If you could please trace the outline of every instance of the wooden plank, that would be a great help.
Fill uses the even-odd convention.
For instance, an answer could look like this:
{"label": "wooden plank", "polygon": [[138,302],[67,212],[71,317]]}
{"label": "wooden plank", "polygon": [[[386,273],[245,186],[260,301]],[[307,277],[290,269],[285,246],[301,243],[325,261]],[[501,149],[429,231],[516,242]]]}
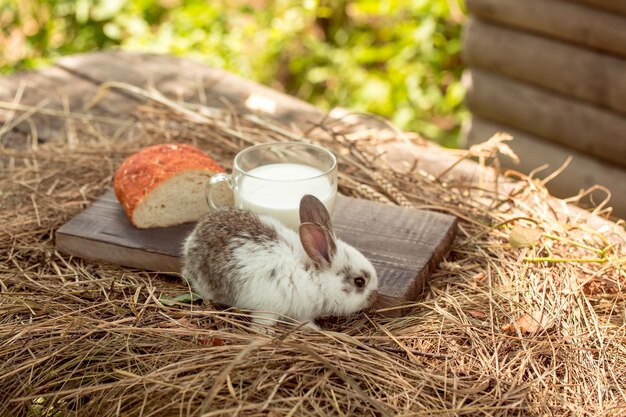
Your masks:
{"label": "wooden plank", "polygon": [[[592,103],[626,115],[626,60],[534,35],[493,25],[476,19],[470,19],[466,27],[463,50],[464,57],[469,66],[485,69],[533,84],[556,92]],[[626,52],[626,18],[624,18],[624,46]]]}
{"label": "wooden plank", "polygon": [[[169,97],[221,108],[231,106],[241,112],[251,112],[246,103],[250,96],[262,97],[275,107],[275,111],[269,115],[289,123],[295,123],[305,128],[323,119],[326,114],[316,107],[295,98],[222,70],[208,67],[194,60],[163,55],[145,54],[121,51],[104,51],[63,57],[54,66],[37,71],[20,72],[0,79],[0,101],[12,101],[20,84],[25,82],[26,88],[21,103],[30,107],[46,101],[45,110],[62,111],[66,102],[70,110],[82,112],[86,104],[96,95],[100,84],[109,81],[117,81],[145,88],[153,87]],[[126,119],[132,120],[132,115],[144,100],[121,90],[113,89],[89,111],[93,116],[114,117],[122,122]],[[31,118],[37,128],[40,140],[65,140],[67,136],[67,120],[44,114],[38,114]],[[119,124],[91,123],[107,137],[120,136],[124,131]],[[30,126],[25,121],[14,128],[27,136],[30,132]],[[0,109],[0,121],[10,113]]]}
{"label": "wooden plank", "polygon": [[324,113],[319,109],[303,101],[223,70],[209,67],[192,59],[165,55],[145,54],[123,51],[103,51],[61,58],[57,63],[58,66],[74,74],[98,84],[110,81],[118,81],[142,87],[153,87],[168,97],[183,98],[189,102],[198,102],[214,107],[225,108],[228,103],[239,111],[251,111],[246,104],[251,95],[264,98],[274,105],[275,110],[270,115],[285,122],[292,122],[305,127],[322,120]]}
{"label": "wooden plank", "polygon": [[[0,79],[0,101],[6,102],[0,108],[0,120],[9,118],[11,111],[6,107],[13,102],[20,88],[24,88],[22,96],[17,104],[34,107],[39,106],[45,111],[49,110],[57,112],[68,110],[74,112],[82,112],[89,99],[95,95],[97,88],[93,83],[80,78],[58,67],[49,67],[38,71],[22,71]],[[66,130],[69,123],[75,128],[80,126],[82,122],[78,120],[70,121],[66,118],[54,116],[43,112],[37,112],[28,118],[32,125],[25,121],[15,126],[14,130],[30,136],[32,127],[36,128],[39,141],[54,140],[67,140]],[[90,115],[116,118],[122,123],[124,119],[130,120],[132,112],[136,109],[138,103],[132,103],[117,94],[113,94],[100,102],[91,111]],[[120,133],[122,124],[91,121],[92,126],[103,134],[113,137]],[[22,111],[14,114],[21,115]]]}
{"label": "wooden plank", "polygon": [[567,1],[580,3],[592,7],[608,11],[619,13],[626,16],[626,0],[567,0]]}
{"label": "wooden plank", "polygon": [[475,114],[533,134],[546,139],[614,163],[619,166],[626,166],[626,119],[618,114],[523,83],[476,68],[466,74],[465,83],[468,88],[467,103],[471,111]]}
{"label": "wooden plank", "polygon": [[[486,119],[474,117],[467,132],[467,139],[468,145],[477,144],[497,132],[507,132],[515,138],[509,145],[520,158],[519,166],[507,159],[502,160],[503,166],[523,172],[527,174],[539,167],[547,164],[548,168],[536,174],[536,178],[545,178],[563,165],[569,156],[573,158],[571,162],[563,172],[547,184],[551,194],[564,198],[575,196],[583,189],[587,189],[595,185],[601,185],[607,187],[612,193],[608,206],[613,207],[613,215],[626,220],[626,169],[611,164],[577,151],[544,140],[526,132]],[[607,196],[605,192],[598,190],[592,194],[595,204],[602,202]],[[591,205],[589,199],[583,200]]]}
{"label": "wooden plank", "polygon": [[65,253],[89,259],[154,271],[179,273],[181,267],[180,261],[182,238],[193,229],[193,224],[186,224],[164,228],[138,229],[132,226],[111,189],[98,199],[86,210],[58,229],[56,236],[56,245],[58,250]]}
{"label": "wooden plank", "polygon": [[[467,0],[468,11],[475,16],[503,25],[536,33],[620,56],[626,57],[626,16],[619,15],[572,2],[552,0]],[[515,47],[511,47],[509,51],[514,51]]]}
{"label": "wooden plank", "polygon": [[[417,300],[429,275],[447,252],[456,234],[456,217],[430,211],[405,208],[339,196],[333,218],[334,229],[338,237],[362,251],[375,267],[381,281],[380,292],[401,302]],[[60,252],[93,260],[167,273],[178,273],[181,267],[180,262],[183,240],[195,224],[186,224],[168,228],[136,229],[131,225],[112,191],[108,191],[86,210],[61,227],[56,234],[56,247]]]}

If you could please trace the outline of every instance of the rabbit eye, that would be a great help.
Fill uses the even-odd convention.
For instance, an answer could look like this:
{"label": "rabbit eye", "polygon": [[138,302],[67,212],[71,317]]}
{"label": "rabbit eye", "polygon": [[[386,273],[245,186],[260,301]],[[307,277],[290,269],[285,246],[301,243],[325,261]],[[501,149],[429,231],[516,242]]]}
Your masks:
{"label": "rabbit eye", "polygon": [[361,288],[365,286],[365,279],[362,277],[358,277],[354,278],[354,283],[357,287]]}

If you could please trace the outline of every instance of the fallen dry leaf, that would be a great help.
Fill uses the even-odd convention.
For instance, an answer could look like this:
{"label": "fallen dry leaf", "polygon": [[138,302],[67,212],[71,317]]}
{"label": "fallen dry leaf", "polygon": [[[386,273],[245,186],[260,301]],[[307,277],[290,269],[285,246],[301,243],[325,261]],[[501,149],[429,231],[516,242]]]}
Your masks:
{"label": "fallen dry leaf", "polygon": [[466,313],[475,318],[481,319],[485,319],[487,318],[487,314],[483,311],[470,309],[471,310],[466,310],[465,309]]}
{"label": "fallen dry leaf", "polygon": [[583,291],[585,295],[591,296],[606,291],[606,289],[603,285],[602,282],[595,280],[588,280],[583,286]]}
{"label": "fallen dry leaf", "polygon": [[512,228],[509,238],[510,245],[514,248],[530,247],[534,246],[538,243],[543,231],[539,229],[534,229],[528,228],[521,226],[517,225]]}
{"label": "fallen dry leaf", "polygon": [[536,311],[531,314],[525,314],[518,318],[515,322],[503,326],[502,329],[505,332],[515,332],[517,325],[522,333],[536,333],[542,330],[548,330],[551,326],[549,318],[541,311]]}
{"label": "fallen dry leaf", "polygon": [[212,346],[216,347],[225,345],[224,344],[224,340],[220,338],[215,337],[213,338],[202,338],[198,339],[199,343],[205,346]]}
{"label": "fallen dry leaf", "polygon": [[482,272],[478,272],[478,273],[471,277],[471,279],[470,286],[475,289],[476,288],[477,288],[479,283],[485,280],[486,277],[484,273]]}
{"label": "fallen dry leaf", "polygon": [[473,276],[471,277],[472,281],[479,282],[480,282],[484,281],[486,277],[484,273],[483,272],[479,272]]}

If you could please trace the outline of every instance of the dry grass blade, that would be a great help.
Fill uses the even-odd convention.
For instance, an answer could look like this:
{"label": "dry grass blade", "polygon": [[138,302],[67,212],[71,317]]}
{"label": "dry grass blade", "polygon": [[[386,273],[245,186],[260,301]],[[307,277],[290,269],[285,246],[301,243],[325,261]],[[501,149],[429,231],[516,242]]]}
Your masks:
{"label": "dry grass blade", "polygon": [[[161,295],[174,296],[189,290],[179,279],[65,256],[54,251],[54,231],[110,186],[113,173],[124,158],[144,146],[163,141],[188,142],[203,148],[227,168],[237,150],[254,143],[302,139],[305,133],[263,118],[171,101],[156,93],[136,89],[132,92],[148,100],[132,128],[143,132],[127,140],[107,140],[90,128],[90,118],[69,114],[58,117],[73,117],[74,143],[49,142],[25,149],[0,149],[0,222],[0,378],[0,416],[116,416],[223,415],[270,416],[347,415],[460,416],[617,416],[626,413],[626,313],[624,243],[586,226],[546,199],[544,186],[527,177],[515,182],[516,194],[444,183],[417,170],[396,173],[383,163],[374,151],[378,138],[408,140],[392,128],[383,136],[331,118],[309,130],[306,139],[332,149],[340,158],[340,190],[346,194],[379,201],[455,213],[461,219],[459,236],[448,258],[436,269],[422,300],[415,302],[406,317],[391,319],[372,314],[325,322],[323,334],[283,324],[271,336],[250,331],[246,313],[197,304],[166,306],[158,301]],[[530,245],[514,248],[508,242],[514,226],[538,228],[543,234]],[[550,322],[539,320],[530,331],[519,326],[519,320],[540,311]],[[501,141],[473,151],[487,160],[506,145]],[[12,105],[24,118],[37,109]],[[594,258],[603,262],[572,262],[566,260]]]}

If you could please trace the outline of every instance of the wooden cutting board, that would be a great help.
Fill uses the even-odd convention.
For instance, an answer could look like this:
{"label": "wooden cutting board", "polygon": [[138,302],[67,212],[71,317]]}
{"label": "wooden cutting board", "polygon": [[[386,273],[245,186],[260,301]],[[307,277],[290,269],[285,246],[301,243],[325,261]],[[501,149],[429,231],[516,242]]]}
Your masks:
{"label": "wooden cutting board", "polygon": [[[456,217],[435,212],[388,205],[338,195],[332,222],[336,235],[341,239],[359,249],[374,265],[380,280],[380,292],[401,302],[417,300],[429,275],[447,252],[456,234]],[[165,273],[179,273],[181,268],[182,241],[195,225],[191,223],[165,228],[137,229],[130,223],[112,190],[109,190],[84,211],[62,226],[56,233],[56,247],[60,252],[88,259]]]}

